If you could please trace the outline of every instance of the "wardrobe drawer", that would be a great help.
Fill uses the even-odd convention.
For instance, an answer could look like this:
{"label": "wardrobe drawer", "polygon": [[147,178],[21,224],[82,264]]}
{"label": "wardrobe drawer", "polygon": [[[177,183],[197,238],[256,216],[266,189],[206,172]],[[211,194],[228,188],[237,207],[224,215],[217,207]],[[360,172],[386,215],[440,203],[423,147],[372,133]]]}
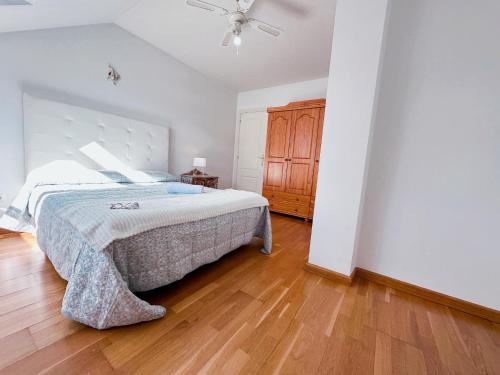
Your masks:
{"label": "wardrobe drawer", "polygon": [[310,196],[301,195],[282,192],[279,192],[264,190],[262,195],[269,200],[286,202],[299,204],[302,205],[309,205],[310,200]]}
{"label": "wardrobe drawer", "polygon": [[270,200],[270,204],[269,207],[270,211],[275,211],[292,215],[303,217],[305,218],[308,217],[309,211],[309,206],[305,205],[298,204],[294,204],[293,202],[278,201],[274,201]]}
{"label": "wardrobe drawer", "polygon": [[269,207],[271,211],[274,211],[288,214],[305,218],[307,218],[309,213],[310,207],[309,208],[310,201],[310,197],[301,195],[280,192],[268,191],[264,190],[263,194],[269,201]]}

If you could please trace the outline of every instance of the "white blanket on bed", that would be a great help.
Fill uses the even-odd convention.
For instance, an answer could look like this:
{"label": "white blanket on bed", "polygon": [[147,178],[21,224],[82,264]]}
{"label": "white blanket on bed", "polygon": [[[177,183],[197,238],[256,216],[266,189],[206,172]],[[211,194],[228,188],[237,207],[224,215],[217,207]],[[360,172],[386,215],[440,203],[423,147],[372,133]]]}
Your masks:
{"label": "white blanket on bed", "polygon": [[[46,199],[44,204],[49,203],[56,214],[77,229],[91,246],[97,250],[102,250],[114,240],[127,238],[146,231],[160,227],[201,220],[237,211],[255,207],[264,207],[268,205],[267,199],[254,193],[229,189],[225,190],[213,190],[209,192],[200,194],[178,195],[166,194],[162,196],[144,196],[143,190],[128,191],[124,195],[121,188],[114,191],[92,191],[87,197],[85,193],[65,194],[65,199],[50,200]],[[119,209],[110,209],[110,204],[118,201],[133,201],[139,203],[140,208],[135,210]]]}

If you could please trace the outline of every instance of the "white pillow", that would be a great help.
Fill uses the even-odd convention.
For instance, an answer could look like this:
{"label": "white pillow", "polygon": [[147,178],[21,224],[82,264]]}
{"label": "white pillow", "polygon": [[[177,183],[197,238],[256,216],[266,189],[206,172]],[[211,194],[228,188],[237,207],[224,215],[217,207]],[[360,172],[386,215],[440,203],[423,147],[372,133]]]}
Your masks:
{"label": "white pillow", "polygon": [[70,184],[98,183],[100,184],[113,182],[112,180],[101,173],[83,166],[76,161],[68,160],[57,160],[44,165],[41,167],[35,169],[28,174],[26,183],[33,187],[43,185]]}

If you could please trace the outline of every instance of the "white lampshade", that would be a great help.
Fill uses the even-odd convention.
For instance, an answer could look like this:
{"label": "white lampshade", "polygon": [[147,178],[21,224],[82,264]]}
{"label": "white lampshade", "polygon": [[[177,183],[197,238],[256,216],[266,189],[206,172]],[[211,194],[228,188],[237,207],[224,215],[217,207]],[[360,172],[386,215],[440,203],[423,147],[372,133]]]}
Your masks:
{"label": "white lampshade", "polygon": [[193,166],[196,167],[202,167],[202,168],[206,167],[206,158],[201,158],[195,157],[193,160]]}

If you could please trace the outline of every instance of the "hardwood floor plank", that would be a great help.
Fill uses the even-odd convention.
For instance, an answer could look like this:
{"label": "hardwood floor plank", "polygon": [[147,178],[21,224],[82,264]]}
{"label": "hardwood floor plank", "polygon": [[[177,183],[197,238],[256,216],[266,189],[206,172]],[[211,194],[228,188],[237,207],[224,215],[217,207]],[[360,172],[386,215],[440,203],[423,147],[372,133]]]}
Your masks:
{"label": "hardwood floor plank", "polygon": [[447,307],[440,307],[441,313],[433,312],[428,312],[429,319],[433,335],[440,358],[445,367],[450,369],[455,368],[461,373],[468,374],[475,374],[479,373],[472,361],[469,355],[468,350],[461,339],[458,336],[452,324],[447,318],[449,316]]}
{"label": "hardwood floor plank", "polygon": [[203,349],[196,357],[191,366],[187,368],[186,373],[199,373],[197,372],[209,373],[221,367],[220,361],[225,359],[221,354],[228,353],[234,353],[239,346],[241,341],[251,333],[251,327],[246,321],[262,306],[262,302],[257,300],[252,300],[237,316],[219,332],[212,342]]}
{"label": "hardwood floor plank", "polygon": [[74,334],[64,338],[40,350],[36,351],[24,358],[0,370],[0,374],[34,374],[47,370],[70,357],[79,353],[91,345],[103,339],[104,335],[103,333],[90,328],[86,328]]}
{"label": "hardwood floor plank", "polygon": [[7,265],[1,270],[0,275],[0,282],[17,278],[21,276],[27,275],[40,272],[50,271],[54,272],[54,268],[47,259],[41,259],[15,265]]}
{"label": "hardwood floor plank", "polygon": [[59,279],[52,282],[46,282],[42,285],[38,285],[31,288],[26,288],[0,297],[0,316],[40,301],[44,301],[54,296],[59,297],[66,287],[65,283]]}
{"label": "hardwood floor plank", "polygon": [[11,250],[13,248],[24,248],[26,252],[31,252],[33,249],[38,250],[38,246],[35,240],[31,235],[27,234],[23,234],[19,236],[8,236],[0,238],[2,245],[0,248],[0,253]]}
{"label": "hardwood floor plank", "polygon": [[[269,335],[275,339],[266,342],[277,344],[287,329],[300,307],[302,303],[291,303],[290,300],[296,297],[295,301],[303,301],[299,290],[301,284],[295,283],[281,299],[281,291],[276,289],[274,299],[267,300],[261,311],[254,315],[250,321],[254,328],[253,332],[242,344],[241,348],[253,357],[255,353],[259,348]],[[269,310],[269,307],[275,303],[273,302],[280,297],[279,303],[269,312],[266,318],[262,320],[262,313]],[[283,311],[283,310],[287,304],[290,307]],[[303,280],[304,276],[299,279]],[[274,346],[270,348],[275,349]]]}
{"label": "hardwood floor plank", "polygon": [[240,372],[242,374],[261,374],[260,370],[269,356],[270,356],[278,344],[279,340],[274,337],[270,335],[266,335],[259,341],[259,345],[257,345],[251,353],[246,352],[250,357],[250,358]]}
{"label": "hardwood floor plank", "polygon": [[7,366],[16,361],[37,350],[37,348],[34,341],[30,335],[29,331],[27,329],[23,329],[1,339],[0,340],[0,369]]}
{"label": "hardwood floor plank", "polygon": [[9,312],[0,316],[0,338],[1,338],[33,325],[41,322],[49,318],[60,314],[60,312],[63,290],[54,293],[45,299]]}
{"label": "hardwood floor plank", "polygon": [[102,353],[102,349],[109,345],[109,340],[103,339],[89,346],[75,354],[55,364],[47,369],[42,373],[45,375],[72,374],[110,374],[115,372]]}
{"label": "hardwood floor plank", "polygon": [[138,295],[151,303],[167,306],[167,315],[159,320],[101,331],[94,330],[60,315],[60,310],[66,282],[57,275],[52,266],[29,235],[7,237],[0,240],[0,374],[136,373],[141,374],[334,374],[496,374],[500,375],[500,325],[434,303],[363,279],[356,279],[351,287],[302,271],[308,253],[311,224],[281,215],[272,215],[273,225],[274,253],[270,256],[261,255],[262,241],[257,239],[211,264],[202,267],[173,284]]}
{"label": "hardwood floor plank", "polygon": [[240,311],[254,300],[252,297],[241,291],[237,291],[239,292],[234,293],[231,299],[227,301],[229,307],[223,313],[217,314],[217,318],[211,321],[210,325],[219,331],[223,330],[224,328],[238,313]]}
{"label": "hardwood floor plank", "polygon": [[421,339],[421,349],[424,355],[426,369],[427,375],[437,375],[446,374],[450,373],[448,369],[441,360],[439,354],[435,341],[432,339],[426,338]]}
{"label": "hardwood floor plank", "polygon": [[[120,368],[128,373],[149,375],[150,374],[170,374],[175,372],[180,365],[190,359],[192,347],[194,343],[199,343],[200,346],[204,346],[207,342],[211,342],[217,334],[217,331],[210,326],[201,326],[195,331],[187,322],[183,322],[157,342],[150,350],[141,352],[134,361],[129,361],[126,366]],[[171,338],[176,338],[173,342]]]}
{"label": "hardwood floor plank", "polygon": [[36,282],[34,274],[27,274],[29,275],[24,275],[20,277],[5,281],[0,284],[0,297],[23,289],[29,288],[31,286],[36,286],[35,281]]}
{"label": "hardwood floor plank", "polygon": [[51,282],[55,280],[60,283],[66,283],[52,270],[48,270],[46,271],[31,273],[24,275],[0,282],[0,296],[4,296],[8,294],[12,293],[28,288],[35,287],[39,285],[45,285],[46,282]]}
{"label": "hardwood floor plank", "polygon": [[469,314],[454,310],[450,312],[457,335],[461,337],[462,344],[467,347],[468,353],[474,364],[481,374],[500,374],[500,357],[495,349],[495,344],[492,338],[489,334],[491,327],[495,324],[483,320]]}
{"label": "hardwood floor plank", "polygon": [[43,348],[76,332],[87,327],[84,325],[74,321],[60,314],[58,314],[31,326],[28,329],[38,349]]}
{"label": "hardwood floor plank", "polygon": [[220,348],[205,364],[200,370],[195,372],[201,375],[212,374],[218,374],[222,372],[222,368],[225,364],[226,358],[230,358],[238,349],[238,346],[241,341],[250,334],[251,327],[249,326],[247,322],[244,322],[225,342]]}
{"label": "hardwood floor plank", "polygon": [[231,375],[238,374],[249,360],[250,356],[239,348],[229,359],[222,368],[221,374],[227,375]]}
{"label": "hardwood floor plank", "polygon": [[347,374],[353,370],[344,364],[345,360],[344,358],[343,349],[346,344],[347,336],[340,327],[340,322],[342,315],[338,315],[337,322],[323,354],[318,370],[318,374],[326,375],[327,374],[341,374],[345,373]]}
{"label": "hardwood floor plank", "polygon": [[392,372],[395,374],[404,374],[425,375],[427,372],[423,352],[415,347],[405,342],[395,338],[391,338],[391,352]]}
{"label": "hardwood floor plank", "polygon": [[382,332],[377,332],[376,335],[375,358],[374,367],[374,375],[382,375],[389,374],[393,373],[392,358],[392,351],[391,344],[392,338],[388,335]]}
{"label": "hardwood floor plank", "polygon": [[186,298],[175,305],[171,307],[172,311],[179,313],[180,312],[195,302],[215,289],[219,287],[219,284],[214,283],[210,283],[205,287],[197,291],[196,293],[192,294]]}
{"label": "hardwood floor plank", "polygon": [[291,351],[285,360],[281,368],[279,373],[283,373],[287,374],[291,373],[300,374],[316,374],[323,354],[328,343],[328,337],[325,335],[318,332],[317,327],[310,325],[304,323],[303,327],[298,335],[297,339],[294,344]]}
{"label": "hardwood floor plank", "polygon": [[184,320],[183,316],[173,313],[169,313],[165,319],[135,325],[122,328],[116,328],[109,331],[107,336],[111,344],[104,349],[103,352],[110,364],[115,368],[120,368],[124,367],[126,363],[133,359],[140,351],[150,346],[173,329]]}
{"label": "hardwood floor plank", "polygon": [[291,323],[288,327],[285,334],[281,339],[279,343],[275,349],[269,357],[265,362],[263,367],[260,369],[261,373],[266,374],[279,374],[293,349],[304,327],[304,323],[294,320],[293,319]]}

